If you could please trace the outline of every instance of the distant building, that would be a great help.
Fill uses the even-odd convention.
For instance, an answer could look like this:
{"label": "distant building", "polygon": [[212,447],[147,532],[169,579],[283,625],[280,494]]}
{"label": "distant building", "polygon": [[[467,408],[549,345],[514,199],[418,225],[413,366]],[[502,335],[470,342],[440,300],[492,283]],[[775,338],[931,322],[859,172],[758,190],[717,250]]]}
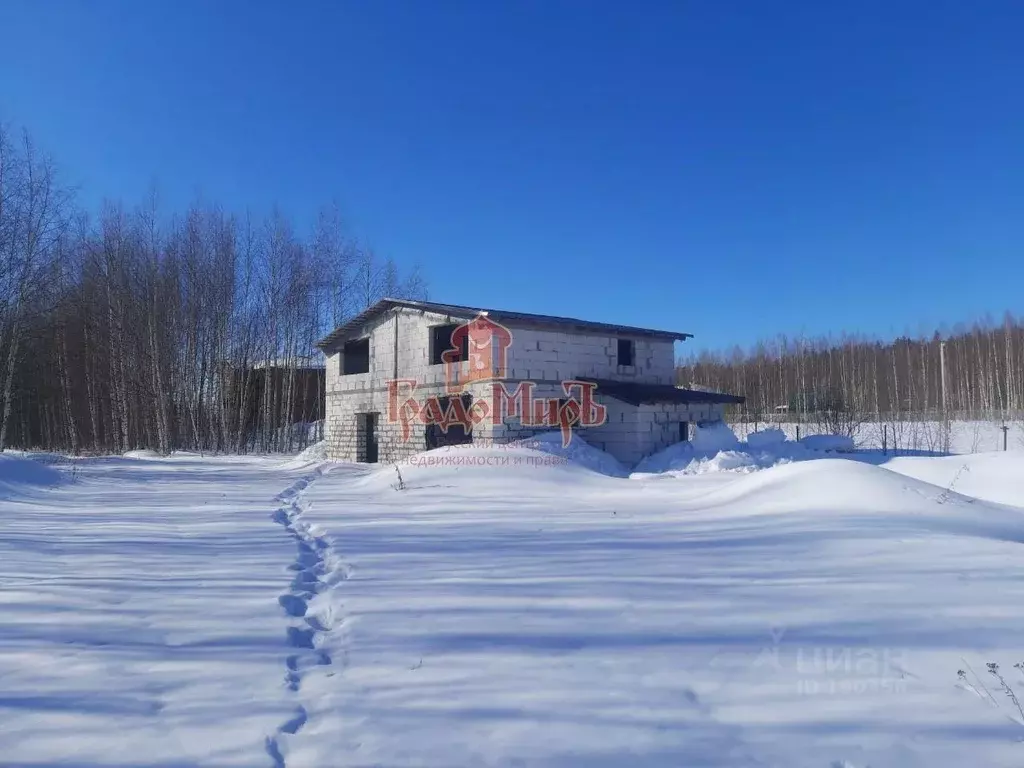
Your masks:
{"label": "distant building", "polygon": [[322,361],[307,358],[289,360],[283,359],[255,362],[247,367],[234,367],[226,364],[222,369],[222,391],[229,434],[241,434],[247,442],[258,433],[319,421],[325,417],[325,369]]}

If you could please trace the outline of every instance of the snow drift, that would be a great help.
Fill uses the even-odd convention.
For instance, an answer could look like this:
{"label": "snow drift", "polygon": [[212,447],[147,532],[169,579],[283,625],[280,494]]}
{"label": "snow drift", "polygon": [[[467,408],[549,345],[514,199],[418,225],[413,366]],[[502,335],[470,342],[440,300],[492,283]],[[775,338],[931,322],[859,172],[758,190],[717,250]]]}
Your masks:
{"label": "snow drift", "polygon": [[781,429],[773,428],[769,428],[758,432],[754,432],[748,435],[746,442],[749,447],[753,449],[764,449],[778,446],[786,442],[786,435]]}
{"label": "snow drift", "polygon": [[626,477],[629,473],[624,465],[608,453],[592,446],[579,436],[574,434],[568,446],[563,446],[561,431],[553,431],[539,434],[530,438],[511,443],[510,447],[534,451],[561,459],[600,474],[616,477]]}
{"label": "snow drift", "polygon": [[300,469],[308,466],[314,464],[322,463],[328,460],[327,442],[322,440],[309,446],[294,456],[283,461],[280,465],[282,469]]}
{"label": "snow drift", "polygon": [[649,474],[694,475],[727,471],[746,473],[786,463],[826,457],[840,451],[853,450],[852,441],[841,436],[831,435],[819,435],[798,441],[788,440],[783,430],[771,428],[748,435],[746,441],[740,441],[728,425],[720,421],[706,425],[698,425],[690,442],[677,443],[639,462],[633,472],[640,476]]}
{"label": "snow drift", "polygon": [[999,452],[940,457],[899,457],[888,460],[883,466],[888,470],[929,483],[957,494],[1005,505],[1024,507],[1024,452]]}
{"label": "snow drift", "polygon": [[34,487],[53,487],[59,485],[62,481],[63,477],[60,471],[54,468],[44,461],[37,461],[10,453],[0,454],[0,496],[5,495],[5,491],[14,492]]}

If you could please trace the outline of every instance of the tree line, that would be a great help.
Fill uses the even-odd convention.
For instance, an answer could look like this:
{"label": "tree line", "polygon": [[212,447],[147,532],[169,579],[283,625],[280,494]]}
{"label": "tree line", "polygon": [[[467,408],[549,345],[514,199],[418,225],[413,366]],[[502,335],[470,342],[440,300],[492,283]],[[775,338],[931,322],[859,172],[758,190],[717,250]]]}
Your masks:
{"label": "tree line", "polygon": [[886,342],[849,336],[813,339],[780,337],[759,343],[750,350],[734,349],[727,353],[704,352],[681,359],[678,368],[679,382],[746,395],[746,403],[731,414],[731,418],[758,421],[770,418],[814,422],[833,431],[851,433],[865,421],[880,422],[963,419],[1018,420],[1024,418],[1024,320],[1007,313],[1000,323],[989,319],[955,327],[950,333],[914,338],[905,336]]}
{"label": "tree line", "polygon": [[403,275],[391,259],[383,259],[349,235],[335,206],[325,206],[306,229],[277,209],[262,217],[229,212],[214,202],[196,202],[181,212],[162,212],[155,194],[135,205],[107,201],[96,215],[82,210],[70,188],[59,179],[53,160],[39,151],[28,134],[0,127],[0,449],[10,446],[72,452],[121,452],[131,449],[233,451],[275,451],[299,447],[312,437],[293,422],[319,419],[322,394],[306,397],[296,413],[297,394],[324,381],[316,341],[333,327],[383,296],[426,298],[425,282],[416,270]]}

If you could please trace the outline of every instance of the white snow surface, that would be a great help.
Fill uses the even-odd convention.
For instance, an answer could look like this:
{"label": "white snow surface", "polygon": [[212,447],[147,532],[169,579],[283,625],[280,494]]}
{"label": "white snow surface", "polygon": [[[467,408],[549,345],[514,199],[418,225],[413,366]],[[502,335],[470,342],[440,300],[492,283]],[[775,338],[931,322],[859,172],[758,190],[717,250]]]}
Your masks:
{"label": "white snow surface", "polygon": [[746,439],[747,444],[752,448],[768,448],[773,447],[785,442],[787,438],[785,432],[778,428],[768,428],[761,431],[749,434]]}
{"label": "white snow surface", "polygon": [[[420,454],[396,467],[325,463],[315,449],[293,459],[175,456],[36,461],[5,454],[0,460],[0,762],[4,765],[403,766],[654,766],[923,768],[1024,765],[1024,722],[984,665],[998,661],[1008,683],[1024,694],[1024,677],[1011,665],[1024,659],[1024,483],[1024,453],[935,458],[828,458],[780,463],[755,472],[625,474],[593,447],[545,438],[541,447],[462,448]],[[801,450],[775,439],[757,450]],[[742,444],[712,454],[758,454]]]}
{"label": "white snow surface", "polygon": [[731,428],[723,422],[713,422],[703,425],[696,425],[689,445],[698,453],[708,453],[738,449],[740,445],[739,439]]}
{"label": "white snow surface", "polygon": [[[813,451],[823,451],[850,452],[855,450],[855,442],[853,438],[844,435],[822,434],[817,434],[800,438],[799,443],[804,447]],[[749,443],[754,434],[747,437]],[[784,434],[779,430],[773,430],[780,434]]]}
{"label": "white snow surface", "polygon": [[[553,463],[536,457],[532,459],[533,463],[549,464],[554,463],[570,463],[603,474],[616,477],[626,477],[629,473],[626,467],[610,454],[593,447],[584,438],[574,435],[566,446],[564,442],[561,432],[556,430],[539,434],[533,437],[511,443],[506,449],[537,451],[555,459]],[[531,460],[528,453],[522,455]]]}
{"label": "white snow surface", "polygon": [[123,456],[126,458],[135,459],[159,459],[161,456],[159,452],[151,449],[135,449],[124,452]]}
{"label": "white snow surface", "polygon": [[4,498],[5,492],[17,491],[26,487],[49,487],[59,485],[64,478],[59,471],[49,466],[49,462],[41,460],[37,461],[22,455],[11,452],[0,453],[0,501]]}
{"label": "white snow surface", "polygon": [[284,469],[300,469],[309,465],[322,463],[327,461],[328,453],[328,446],[326,441],[320,441],[313,444],[301,451],[294,457],[283,462],[280,466]]}
{"label": "white snow surface", "polygon": [[[858,449],[881,450],[885,444],[891,453],[894,445],[899,453],[938,453],[947,449],[946,425],[939,421],[910,421],[886,422],[866,421],[854,431],[853,440]],[[952,420],[948,426],[948,451],[955,454],[1001,451],[1005,445],[1011,451],[1024,449],[1024,420],[1018,419],[1004,422],[996,420]],[[770,424],[748,422],[730,424],[741,440],[748,440],[750,435],[768,429],[781,429],[791,441],[799,434],[802,438],[817,434],[822,430],[814,423],[779,422]],[[1004,425],[1007,429],[1006,435],[1002,429]]]}

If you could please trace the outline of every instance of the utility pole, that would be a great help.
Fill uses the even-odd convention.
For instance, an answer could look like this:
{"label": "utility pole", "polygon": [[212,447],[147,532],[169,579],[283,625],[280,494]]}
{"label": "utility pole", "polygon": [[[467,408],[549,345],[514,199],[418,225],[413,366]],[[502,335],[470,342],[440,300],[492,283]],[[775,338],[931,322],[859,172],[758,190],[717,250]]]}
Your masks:
{"label": "utility pole", "polygon": [[940,341],[940,375],[941,397],[941,404],[944,434],[944,452],[949,454],[950,440],[950,426],[947,408],[947,387],[946,364],[946,341]]}

